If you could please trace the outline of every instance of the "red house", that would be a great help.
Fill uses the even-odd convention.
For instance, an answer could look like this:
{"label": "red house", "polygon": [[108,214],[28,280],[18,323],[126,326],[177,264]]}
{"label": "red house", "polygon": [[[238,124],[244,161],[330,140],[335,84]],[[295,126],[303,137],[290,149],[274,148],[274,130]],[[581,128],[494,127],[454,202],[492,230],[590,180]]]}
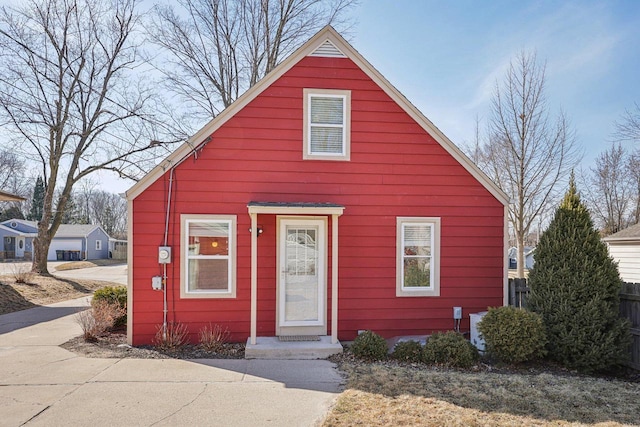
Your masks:
{"label": "red house", "polygon": [[428,333],[454,328],[453,307],[463,307],[462,329],[469,329],[468,314],[504,304],[507,275],[506,220],[508,197],[424,116],[332,28],[327,26],[208,124],[127,192],[129,207],[129,272],[128,338],[133,345],[150,343],[163,322],[180,322],[188,326],[193,342],[197,341],[199,329],[210,323],[228,327],[235,341],[248,340],[248,350],[267,344],[267,337],[316,336],[339,347],[338,340],[353,340],[359,330],[370,329],[386,337]]}

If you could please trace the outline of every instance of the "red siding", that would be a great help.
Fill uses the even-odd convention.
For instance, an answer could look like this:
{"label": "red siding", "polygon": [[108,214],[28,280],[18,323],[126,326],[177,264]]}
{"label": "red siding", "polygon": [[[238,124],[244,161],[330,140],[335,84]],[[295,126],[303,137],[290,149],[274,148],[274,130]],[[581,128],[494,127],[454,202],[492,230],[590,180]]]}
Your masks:
{"label": "red siding", "polygon": [[[229,326],[234,340],[246,340],[250,325],[250,243],[248,201],[331,202],[346,206],[339,220],[339,339],[352,340],[359,329],[372,329],[386,336],[421,333],[453,328],[452,306],[463,306],[466,327],[469,314],[503,303],[503,206],[493,196],[349,59],[306,57],[215,132],[197,160],[189,159],[175,169],[168,240],[174,251],[174,262],[168,266],[168,297],[169,319],[187,323],[193,333],[210,322]],[[184,214],[237,214],[237,299],[180,299],[180,217]],[[157,261],[157,246],[162,245],[168,184],[168,172],[136,198],[133,205],[133,298],[133,344],[149,343],[162,319],[162,292],[151,291],[151,276],[162,274]],[[441,216],[441,297],[395,297],[396,216]],[[303,88],[351,89],[351,161],[302,161]],[[258,241],[258,336],[275,334],[276,216],[263,214],[258,218],[265,231]]]}

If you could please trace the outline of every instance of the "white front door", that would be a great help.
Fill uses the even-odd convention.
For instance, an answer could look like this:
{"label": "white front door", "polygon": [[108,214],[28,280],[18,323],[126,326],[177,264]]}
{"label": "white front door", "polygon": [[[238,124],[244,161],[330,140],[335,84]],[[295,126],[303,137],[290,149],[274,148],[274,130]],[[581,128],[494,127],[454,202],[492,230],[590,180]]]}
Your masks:
{"label": "white front door", "polygon": [[326,266],[327,262],[326,241],[326,218],[309,217],[293,218],[279,217],[278,261],[279,273],[278,277],[276,335],[326,335],[327,328],[326,323]]}
{"label": "white front door", "polygon": [[16,258],[20,258],[24,257],[25,247],[25,238],[23,237],[16,237],[16,248],[15,250],[16,254]]}

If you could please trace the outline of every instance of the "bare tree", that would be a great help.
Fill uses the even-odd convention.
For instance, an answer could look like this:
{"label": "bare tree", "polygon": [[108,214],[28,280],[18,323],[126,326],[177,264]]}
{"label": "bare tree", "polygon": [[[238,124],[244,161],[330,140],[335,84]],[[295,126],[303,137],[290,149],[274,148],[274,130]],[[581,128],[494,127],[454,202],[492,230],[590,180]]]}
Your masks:
{"label": "bare tree", "polygon": [[492,104],[488,139],[482,150],[480,166],[510,197],[512,202],[509,208],[509,220],[515,234],[517,246],[518,277],[524,277],[524,251],[525,241],[537,217],[547,209],[555,196],[558,183],[567,176],[579,159],[571,130],[564,114],[560,113],[553,122],[550,118],[544,94],[545,86],[545,65],[538,64],[536,55],[521,52],[512,60],[502,83],[496,83]]}
{"label": "bare tree", "polygon": [[25,197],[29,196],[29,182],[25,175],[27,171],[24,160],[15,152],[7,149],[3,150],[0,150],[0,189],[18,195]]}
{"label": "bare tree", "polygon": [[91,215],[92,223],[101,225],[106,232],[112,237],[122,239],[126,238],[127,222],[127,207],[126,200],[117,194],[100,191],[96,191],[91,194],[90,202],[91,208]]}
{"label": "bare tree", "polygon": [[629,215],[629,225],[640,223],[640,149],[635,149],[628,157],[626,166],[627,168],[627,176],[629,180],[633,197],[631,204],[631,211]]}
{"label": "bare tree", "polygon": [[613,136],[619,141],[640,141],[640,106],[636,102],[634,110],[626,110],[620,122],[616,122],[616,130]]}
{"label": "bare tree", "polygon": [[[25,179],[25,162],[13,151],[5,149],[0,151],[0,190],[21,196],[27,199],[29,195],[29,187],[27,179]],[[0,202],[0,211],[11,209],[12,213],[24,206],[25,202]]]}
{"label": "bare tree", "polygon": [[156,6],[154,18],[148,28],[153,42],[165,52],[159,55],[160,71],[164,74],[166,87],[190,108],[186,117],[206,120],[216,116],[220,111],[228,106],[242,93],[271,71],[285,57],[294,51],[299,45],[325,25],[332,24],[345,31],[351,23],[345,17],[345,13],[356,4],[358,0],[177,0],[181,8],[177,10],[170,6]]}
{"label": "bare tree", "polygon": [[112,170],[122,175],[134,178],[144,170],[147,151],[157,145],[148,143],[153,136],[147,132],[150,127],[158,128],[147,111],[153,98],[141,79],[134,80],[135,68],[142,66],[138,33],[140,19],[135,10],[136,0],[27,0],[14,7],[5,6],[0,9],[0,122],[6,123],[4,129],[12,135],[17,148],[31,160],[44,178],[45,192],[42,217],[38,224],[38,235],[34,243],[33,272],[47,274],[47,255],[51,240],[60,225],[75,184],[88,175],[99,170]]}
{"label": "bare tree", "polygon": [[[613,136],[617,142],[640,142],[640,106],[636,102],[634,110],[626,110],[620,121],[616,122],[616,129]],[[630,213],[629,224],[636,224],[640,222],[640,149],[636,148],[628,157],[627,166],[627,175],[632,184],[635,195],[632,205],[632,209]]]}
{"label": "bare tree", "polygon": [[595,221],[603,234],[609,235],[629,226],[629,215],[632,202],[633,189],[629,166],[629,157],[621,144],[617,144],[600,154],[595,161],[595,166],[591,168],[591,173],[588,187],[587,200]]}

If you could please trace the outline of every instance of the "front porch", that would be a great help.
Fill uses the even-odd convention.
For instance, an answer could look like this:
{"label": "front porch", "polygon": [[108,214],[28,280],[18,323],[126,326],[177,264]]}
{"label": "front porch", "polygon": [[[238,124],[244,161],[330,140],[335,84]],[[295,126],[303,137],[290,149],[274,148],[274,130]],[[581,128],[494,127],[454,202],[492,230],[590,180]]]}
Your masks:
{"label": "front porch", "polygon": [[282,341],[277,337],[256,337],[255,345],[251,343],[251,338],[248,339],[245,350],[245,359],[324,359],[334,354],[340,353],[344,350],[340,342],[332,343],[332,336],[320,336],[318,341]]}
{"label": "front porch", "polygon": [[[250,332],[245,351],[245,359],[322,359],[334,354],[342,352],[343,348],[337,339],[338,323],[338,218],[344,212],[344,206],[327,203],[303,203],[251,202],[247,206],[251,221],[251,317]],[[258,265],[258,215],[277,215],[277,241],[276,245],[278,272],[276,281],[277,295],[275,337],[257,337]],[[327,321],[327,306],[330,298],[331,311],[330,322]],[[329,296],[327,290],[327,274],[329,270],[331,288]],[[328,218],[332,219],[330,234],[326,231]],[[332,244],[327,249],[328,233]],[[330,270],[327,266],[328,253],[330,254]],[[328,324],[332,327],[328,336]]]}

